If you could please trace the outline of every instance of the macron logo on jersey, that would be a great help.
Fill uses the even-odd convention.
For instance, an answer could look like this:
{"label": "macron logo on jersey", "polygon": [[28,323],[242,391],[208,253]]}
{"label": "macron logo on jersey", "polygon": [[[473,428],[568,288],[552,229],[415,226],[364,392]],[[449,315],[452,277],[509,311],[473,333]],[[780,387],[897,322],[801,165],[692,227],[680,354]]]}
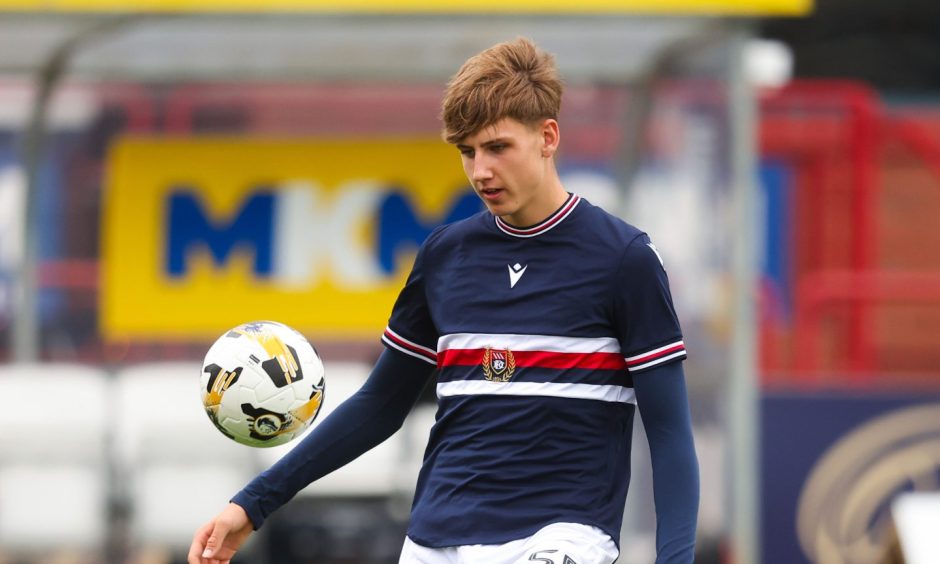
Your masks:
{"label": "macron logo on jersey", "polygon": [[509,272],[510,284],[510,288],[513,288],[521,278],[527,268],[527,265],[523,266],[518,263],[514,265],[507,265]]}

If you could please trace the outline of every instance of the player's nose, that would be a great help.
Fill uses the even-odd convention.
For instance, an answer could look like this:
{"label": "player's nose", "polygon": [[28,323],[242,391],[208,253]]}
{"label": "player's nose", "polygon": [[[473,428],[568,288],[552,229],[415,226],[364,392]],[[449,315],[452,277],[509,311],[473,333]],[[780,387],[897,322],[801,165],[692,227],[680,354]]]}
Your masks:
{"label": "player's nose", "polygon": [[478,157],[474,159],[472,171],[472,180],[475,182],[480,182],[492,178],[492,170],[486,159],[482,157]]}

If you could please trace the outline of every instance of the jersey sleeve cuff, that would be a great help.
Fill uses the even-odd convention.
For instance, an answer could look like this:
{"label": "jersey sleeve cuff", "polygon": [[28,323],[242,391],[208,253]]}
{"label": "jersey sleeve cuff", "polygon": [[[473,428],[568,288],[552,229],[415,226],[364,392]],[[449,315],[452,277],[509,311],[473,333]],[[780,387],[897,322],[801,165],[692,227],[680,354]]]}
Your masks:
{"label": "jersey sleeve cuff", "polygon": [[254,530],[258,530],[263,525],[265,518],[255,498],[247,493],[243,490],[238,493],[229,501],[239,506],[245,511],[252,524]]}
{"label": "jersey sleeve cuff", "polygon": [[625,358],[628,371],[632,374],[647,370],[654,367],[686,359],[687,353],[683,340],[678,340],[671,343],[634,355]]}
{"label": "jersey sleeve cuff", "polygon": [[419,359],[436,366],[437,364],[437,354],[436,350],[407,339],[398,334],[388,326],[382,336],[382,341],[387,347]]}

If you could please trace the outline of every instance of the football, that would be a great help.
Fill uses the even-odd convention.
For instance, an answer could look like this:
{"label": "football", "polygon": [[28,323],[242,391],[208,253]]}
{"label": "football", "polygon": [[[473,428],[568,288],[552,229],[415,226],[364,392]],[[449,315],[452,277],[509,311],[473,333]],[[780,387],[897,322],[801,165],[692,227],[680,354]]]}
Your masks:
{"label": "football", "polygon": [[201,397],[207,415],[217,429],[232,440],[254,447],[271,447],[286,443],[299,436],[317,417],[323,401],[325,389],[324,367],[316,350],[301,333],[283,324],[270,321],[258,321],[240,325],[228,331],[216,340],[207,352],[202,368],[201,381]]}

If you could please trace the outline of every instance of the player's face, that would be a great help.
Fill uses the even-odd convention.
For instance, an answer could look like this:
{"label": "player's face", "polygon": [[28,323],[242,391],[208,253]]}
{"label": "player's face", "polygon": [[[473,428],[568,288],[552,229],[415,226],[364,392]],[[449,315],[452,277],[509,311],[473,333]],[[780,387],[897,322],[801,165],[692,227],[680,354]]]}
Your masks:
{"label": "player's face", "polygon": [[553,157],[558,145],[558,123],[553,119],[547,119],[532,127],[510,118],[504,119],[473,134],[457,143],[465,172],[473,187],[491,212],[513,225],[523,227],[535,224],[549,216],[562,204],[567,196],[555,172]]}

